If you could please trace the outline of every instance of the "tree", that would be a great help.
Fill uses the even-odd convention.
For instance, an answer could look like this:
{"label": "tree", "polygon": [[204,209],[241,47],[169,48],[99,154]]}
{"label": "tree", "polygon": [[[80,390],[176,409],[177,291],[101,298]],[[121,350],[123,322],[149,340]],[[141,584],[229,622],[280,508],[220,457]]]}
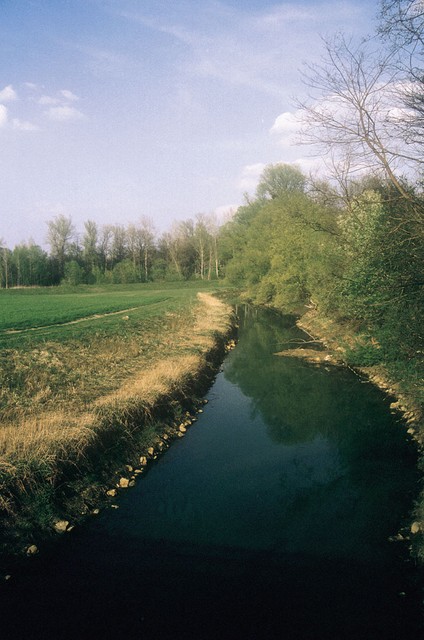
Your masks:
{"label": "tree", "polygon": [[209,246],[209,260],[208,279],[211,278],[212,269],[214,272],[215,278],[218,279],[220,275],[220,257],[219,253],[220,245],[220,228],[215,214],[210,214],[208,218]]}
{"label": "tree", "polygon": [[80,284],[84,281],[84,271],[83,269],[76,260],[70,260],[65,264],[64,275],[64,281],[68,284],[72,286],[76,286]]}
{"label": "tree", "polygon": [[142,249],[143,256],[144,280],[147,282],[149,278],[149,273],[152,256],[155,246],[155,229],[153,221],[148,216],[141,216],[139,231]]}
{"label": "tree", "polygon": [[127,228],[127,244],[128,250],[132,265],[133,277],[137,280],[141,280],[141,265],[142,259],[143,245],[140,230],[135,224],[130,224]]}
{"label": "tree", "polygon": [[333,274],[339,271],[339,254],[337,250],[339,235],[336,231],[336,220],[333,209],[327,209],[314,201],[307,194],[293,191],[272,200],[264,201],[259,209],[250,204],[224,229],[225,238],[234,238],[233,254],[226,266],[226,276],[229,281],[246,289],[250,298],[259,304],[270,304],[291,311],[312,299],[328,309],[333,302],[335,285]]}
{"label": "tree", "polygon": [[0,286],[5,288],[9,287],[9,275],[10,250],[6,247],[3,239],[1,237],[0,242],[0,254],[1,252],[0,261]]}
{"label": "tree", "polygon": [[51,261],[49,258],[48,254],[31,240],[27,244],[26,256],[27,258],[28,280],[26,284],[44,286],[53,284],[52,280],[51,265]]}
{"label": "tree", "polygon": [[257,198],[267,198],[274,199],[287,193],[296,192],[304,193],[306,184],[306,178],[297,166],[288,164],[279,163],[274,165],[271,164],[266,166],[261,176],[256,192]]}
{"label": "tree", "polygon": [[133,283],[137,282],[137,275],[134,271],[133,263],[131,259],[127,258],[117,263],[114,267],[112,273],[112,282],[116,284],[126,284]]}
{"label": "tree", "polygon": [[194,230],[194,242],[198,258],[198,271],[201,279],[205,279],[206,267],[206,260],[209,255],[210,243],[210,238],[207,223],[207,217],[203,214],[197,214]]}
{"label": "tree", "polygon": [[48,226],[47,241],[50,247],[52,257],[57,261],[59,274],[63,278],[65,260],[71,246],[71,242],[75,237],[75,228],[70,217],[67,217],[61,214],[57,216],[51,221],[47,223]]}
{"label": "tree", "polygon": [[127,234],[125,228],[121,225],[113,225],[111,228],[111,257],[113,265],[115,265],[120,262],[126,258],[128,254],[127,247]]}
{"label": "tree", "polygon": [[318,145],[323,155],[331,158],[333,163],[348,158],[349,173],[356,173],[360,170],[382,170],[402,196],[409,199],[411,195],[404,189],[399,176],[399,169],[411,168],[418,169],[422,162],[421,149],[416,145],[403,140],[397,124],[399,118],[404,115],[404,105],[399,94],[398,71],[393,68],[393,52],[380,52],[373,49],[370,41],[356,45],[339,35],[331,40],[324,41],[325,55],[322,64],[308,65],[303,79],[313,92],[308,102],[298,103],[303,112],[303,142]]}
{"label": "tree", "polygon": [[197,256],[194,238],[194,224],[193,220],[189,219],[184,221],[174,223],[171,228],[170,232],[163,234],[161,243],[164,247],[171,273],[174,272],[178,278],[188,279],[194,274],[196,266],[196,260]]}
{"label": "tree", "polygon": [[98,263],[98,250],[97,246],[98,240],[98,230],[96,222],[89,220],[84,223],[85,231],[82,242],[84,262],[85,262],[87,272],[92,273],[94,268]]}
{"label": "tree", "polygon": [[113,232],[113,228],[112,225],[104,225],[101,230],[100,237],[98,242],[98,246],[101,269],[102,269],[103,273],[106,271],[111,261],[111,248]]}
{"label": "tree", "polygon": [[382,0],[381,7],[379,33],[385,43],[394,54],[393,64],[399,71],[404,80],[400,85],[399,89],[407,110],[407,117],[400,121],[404,138],[409,141],[423,141],[424,133],[424,72],[423,68],[424,58],[424,3],[416,0]]}

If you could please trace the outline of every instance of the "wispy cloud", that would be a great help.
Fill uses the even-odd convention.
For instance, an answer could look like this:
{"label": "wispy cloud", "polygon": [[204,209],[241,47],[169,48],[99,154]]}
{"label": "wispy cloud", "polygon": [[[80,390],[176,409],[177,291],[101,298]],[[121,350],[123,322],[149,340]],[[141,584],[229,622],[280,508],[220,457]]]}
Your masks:
{"label": "wispy cloud", "polygon": [[32,123],[28,121],[23,121],[17,118],[13,118],[15,119],[12,119],[12,125],[13,129],[21,131],[37,131],[41,128],[39,126]]}
{"label": "wispy cloud", "polygon": [[67,105],[62,105],[60,106],[53,106],[48,109],[45,113],[49,119],[62,122],[72,120],[78,120],[84,118],[84,114],[80,111],[74,107]]}
{"label": "wispy cloud", "polygon": [[105,47],[87,45],[78,43],[76,44],[72,42],[67,45],[78,51],[84,56],[86,66],[93,75],[97,77],[117,77],[122,78],[123,74],[135,69],[140,65],[140,61],[132,59],[132,57]]}
{"label": "wispy cloud", "polygon": [[[77,109],[74,105],[79,99],[79,96],[69,89],[63,89],[50,93],[40,93],[46,88],[30,83],[25,84],[31,92],[29,99],[30,102],[34,102],[42,107],[47,107],[43,112],[44,116],[53,121],[58,121],[62,122],[74,120],[79,120],[85,117],[81,110]],[[14,127],[24,130],[30,130],[30,127],[24,127],[30,122],[24,122],[19,126]]]}
{"label": "wispy cloud", "polygon": [[38,104],[45,106],[50,105],[56,105],[60,103],[60,101],[56,96],[56,98],[51,96],[45,95],[43,95],[37,100]]}
{"label": "wispy cloud", "polygon": [[60,91],[60,95],[65,99],[72,102],[80,100],[78,99],[80,98],[71,91],[67,89],[63,89]]}
{"label": "wispy cloud", "polygon": [[250,191],[256,188],[259,178],[263,171],[266,165],[265,163],[256,163],[251,165],[246,165],[242,170],[241,175],[237,183],[237,187],[245,191]]}
{"label": "wispy cloud", "polygon": [[13,88],[12,85],[9,85],[0,91],[0,103],[12,101],[17,100],[18,97],[16,92]]}
{"label": "wispy cloud", "polygon": [[37,100],[38,104],[48,106],[63,105],[74,102],[79,100],[79,97],[71,91],[67,89],[63,89],[52,95],[46,95],[44,94]]}
{"label": "wispy cloud", "polygon": [[208,79],[214,79],[236,86],[245,86],[268,94],[281,95],[282,91],[281,83],[276,80],[276,73],[282,62],[281,54],[282,44],[278,38],[265,42],[259,38],[260,34],[254,22],[247,19],[245,13],[233,11],[212,12],[204,9],[196,26],[191,28],[181,24],[177,20],[173,22],[161,16],[150,17],[139,13],[119,12],[119,16],[159,33],[167,35],[184,46],[178,58],[174,62],[174,66],[182,75]]}
{"label": "wispy cloud", "polygon": [[7,107],[1,104],[0,105],[0,128],[4,127],[6,124],[8,120],[8,112]]}
{"label": "wispy cloud", "polygon": [[282,28],[292,25],[295,22],[316,22],[319,18],[319,12],[313,7],[302,7],[292,4],[286,4],[284,5],[275,7],[251,18],[251,22],[256,29],[272,33],[277,31],[280,32]]}
{"label": "wispy cloud", "polygon": [[[116,11],[116,15],[157,33],[164,34],[183,45],[175,61],[175,66],[183,74],[190,74],[196,77],[216,80],[235,86],[246,87],[261,93],[279,97],[286,95],[287,74],[297,74],[302,58],[310,56],[315,44],[311,40],[311,32],[315,39],[317,52],[319,48],[319,29],[323,14],[332,16],[331,25],[324,25],[332,30],[346,20],[346,15],[355,16],[360,22],[360,12],[354,2],[347,1],[338,3],[323,1],[307,7],[299,7],[295,2],[287,2],[271,9],[258,10],[236,9],[221,2],[204,2],[197,8],[195,14],[187,21],[187,12],[183,7],[181,11],[139,11],[120,9]],[[331,13],[327,10],[331,3]]]}

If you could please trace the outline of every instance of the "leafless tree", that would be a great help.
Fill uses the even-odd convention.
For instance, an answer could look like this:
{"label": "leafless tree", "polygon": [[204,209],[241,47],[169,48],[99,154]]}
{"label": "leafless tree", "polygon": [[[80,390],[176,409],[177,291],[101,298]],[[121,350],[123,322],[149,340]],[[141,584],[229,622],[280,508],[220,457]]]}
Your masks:
{"label": "leafless tree", "polygon": [[304,81],[310,89],[309,99],[298,104],[303,114],[303,141],[317,145],[323,155],[332,159],[333,166],[349,165],[349,173],[364,170],[382,170],[401,195],[406,198],[411,198],[399,177],[399,171],[407,166],[416,168],[422,161],[421,150],[415,145],[406,145],[397,128],[397,119],[405,116],[399,98],[399,78],[397,70],[392,67],[393,56],[391,52],[382,54],[371,49],[371,42],[365,42],[355,45],[340,34],[334,39],[324,41],[325,55],[322,63],[308,65],[304,74]]}
{"label": "leafless tree", "polygon": [[424,0],[382,0],[381,7],[379,33],[384,43],[394,55],[393,64],[400,72],[405,81],[401,85],[402,97],[408,110],[409,117],[404,121],[403,134],[406,140],[411,143],[424,140]]}
{"label": "leafless tree", "polygon": [[139,235],[141,241],[144,273],[144,278],[147,282],[149,275],[149,271],[151,260],[151,256],[155,246],[155,241],[156,231],[152,219],[146,216],[142,216],[140,220]]}
{"label": "leafless tree", "polygon": [[98,254],[98,230],[96,222],[89,220],[84,223],[85,231],[82,242],[83,249],[83,253],[86,264],[92,269],[97,264]]}
{"label": "leafless tree", "polygon": [[5,243],[3,239],[4,238],[0,238],[0,250],[1,254],[0,263],[0,286],[4,286],[7,289],[9,286],[9,256],[10,252]]}
{"label": "leafless tree", "polygon": [[47,240],[50,246],[52,256],[57,259],[58,262],[60,275],[63,275],[64,269],[65,258],[71,247],[73,241],[76,237],[75,228],[70,217],[66,217],[62,213],[47,223],[48,227]]}

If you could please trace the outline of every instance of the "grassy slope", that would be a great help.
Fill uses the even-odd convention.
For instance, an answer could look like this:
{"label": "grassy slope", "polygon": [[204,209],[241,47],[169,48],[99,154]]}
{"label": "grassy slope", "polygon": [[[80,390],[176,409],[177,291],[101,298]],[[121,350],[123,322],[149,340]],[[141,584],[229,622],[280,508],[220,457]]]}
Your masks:
{"label": "grassy slope", "polygon": [[[4,334],[2,355],[0,407],[0,505],[7,528],[2,532],[10,535],[17,527],[32,536],[34,528],[49,528],[54,519],[66,515],[63,510],[81,510],[81,476],[97,479],[125,460],[157,437],[155,424],[159,418],[174,422],[185,407],[185,399],[203,372],[210,367],[208,360],[217,343],[217,336],[229,334],[230,309],[206,293],[198,294],[198,287],[188,286],[154,288],[137,285],[119,292],[115,287],[74,294],[27,292],[2,297],[16,310],[26,299],[26,323],[30,318],[31,301],[43,299],[38,317],[47,325],[52,324],[52,317],[57,318],[57,297],[66,300],[66,310],[59,318],[75,316],[69,302],[74,295],[77,309],[88,315],[109,309],[137,307],[134,311],[91,319],[85,322],[16,334]],[[140,423],[146,427],[141,434]]]}
{"label": "grassy slope", "polygon": [[399,399],[398,407],[406,416],[410,423],[416,425],[416,435],[419,442],[424,442],[424,394],[423,359],[418,355],[413,359],[406,361],[383,361],[379,364],[365,366],[361,364],[361,358],[356,355],[363,352],[365,347],[370,354],[374,350],[376,354],[374,360],[378,361],[380,347],[377,341],[356,331],[350,324],[341,324],[314,311],[310,311],[301,318],[299,324],[313,335],[317,336],[337,354],[338,358],[347,364],[362,371],[381,388]]}
{"label": "grassy slope", "polygon": [[[392,396],[397,399],[393,404],[393,411],[400,412],[408,427],[408,432],[417,442],[420,455],[420,467],[424,472],[424,363],[422,355],[418,352],[415,358],[408,361],[399,360],[371,366],[357,366],[355,353],[363,350],[364,346],[368,349],[379,349],[378,341],[365,339],[363,335],[357,333],[352,326],[340,324],[327,317],[321,315],[315,311],[310,311],[300,318],[299,325],[313,336],[320,338],[326,346],[332,350],[338,359],[358,369],[367,375],[371,381]],[[415,506],[414,515],[415,523],[420,528],[419,535],[414,535],[414,553],[424,562],[424,491]]]}

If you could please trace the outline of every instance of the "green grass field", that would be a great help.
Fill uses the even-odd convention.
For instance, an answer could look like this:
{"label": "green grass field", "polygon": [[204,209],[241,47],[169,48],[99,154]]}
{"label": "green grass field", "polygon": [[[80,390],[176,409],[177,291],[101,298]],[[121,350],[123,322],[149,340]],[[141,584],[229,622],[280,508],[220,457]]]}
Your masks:
{"label": "green grass field", "polygon": [[165,314],[177,311],[194,300],[198,290],[210,291],[217,288],[216,284],[199,282],[182,283],[155,283],[128,285],[109,285],[101,287],[85,286],[73,288],[37,288],[0,290],[0,349],[11,348],[24,348],[49,340],[87,339],[93,333],[121,331],[123,325],[122,318],[126,313],[132,321],[149,323],[153,319]]}
{"label": "green grass field", "polygon": [[17,289],[0,292],[0,424],[15,422],[43,411],[56,410],[62,406],[77,412],[99,397],[110,392],[138,370],[148,367],[153,360],[194,350],[188,339],[178,337],[190,322],[199,291],[213,291],[218,288],[216,284],[199,282],[153,284],[115,285],[92,287],[37,289]]}

